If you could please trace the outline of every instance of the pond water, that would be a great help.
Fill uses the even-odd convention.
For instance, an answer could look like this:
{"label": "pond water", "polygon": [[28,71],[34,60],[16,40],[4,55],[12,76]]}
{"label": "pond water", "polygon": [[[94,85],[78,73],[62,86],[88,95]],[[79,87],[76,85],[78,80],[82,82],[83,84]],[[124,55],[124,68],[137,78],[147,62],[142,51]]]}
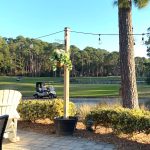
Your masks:
{"label": "pond water", "polygon": [[[121,104],[121,98],[70,98],[70,101],[74,102],[76,105],[88,104],[93,105],[101,103],[114,104],[116,103],[119,104],[117,103]],[[150,101],[150,98],[140,98],[139,100],[139,104],[144,104],[149,101]]]}

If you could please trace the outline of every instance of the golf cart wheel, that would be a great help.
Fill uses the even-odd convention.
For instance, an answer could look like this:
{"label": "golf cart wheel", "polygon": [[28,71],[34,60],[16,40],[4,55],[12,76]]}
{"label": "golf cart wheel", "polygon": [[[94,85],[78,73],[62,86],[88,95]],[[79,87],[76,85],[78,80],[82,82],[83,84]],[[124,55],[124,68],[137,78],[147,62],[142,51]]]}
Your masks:
{"label": "golf cart wheel", "polygon": [[52,99],[54,98],[54,95],[53,94],[49,94],[49,98]]}
{"label": "golf cart wheel", "polygon": [[38,99],[39,97],[37,93],[36,95],[35,93],[34,98]]}

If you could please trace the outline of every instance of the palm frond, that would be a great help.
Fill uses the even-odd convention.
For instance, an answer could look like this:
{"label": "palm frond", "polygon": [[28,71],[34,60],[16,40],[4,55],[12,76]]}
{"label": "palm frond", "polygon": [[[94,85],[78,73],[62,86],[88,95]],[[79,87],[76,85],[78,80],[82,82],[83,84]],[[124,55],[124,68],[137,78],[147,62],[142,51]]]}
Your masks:
{"label": "palm frond", "polygon": [[114,0],[113,5],[116,6],[118,5],[118,0]]}
{"label": "palm frond", "polygon": [[147,6],[150,1],[150,0],[134,0],[134,2],[135,6],[139,8],[139,9],[144,7]]}
{"label": "palm frond", "polygon": [[139,9],[144,7],[147,6],[150,1],[150,0],[114,0],[113,5],[118,5],[120,9],[121,8],[130,8],[132,1],[133,1],[135,6],[139,8]]}

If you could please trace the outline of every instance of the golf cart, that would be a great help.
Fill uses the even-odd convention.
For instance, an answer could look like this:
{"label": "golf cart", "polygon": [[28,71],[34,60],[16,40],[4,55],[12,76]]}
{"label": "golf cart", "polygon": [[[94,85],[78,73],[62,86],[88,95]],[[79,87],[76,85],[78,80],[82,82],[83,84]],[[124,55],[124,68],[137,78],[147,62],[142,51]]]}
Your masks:
{"label": "golf cart", "polygon": [[56,94],[55,90],[52,84],[50,83],[52,82],[36,82],[36,91],[34,95],[32,95],[36,98],[41,98],[45,97],[52,98],[56,98],[57,97]]}

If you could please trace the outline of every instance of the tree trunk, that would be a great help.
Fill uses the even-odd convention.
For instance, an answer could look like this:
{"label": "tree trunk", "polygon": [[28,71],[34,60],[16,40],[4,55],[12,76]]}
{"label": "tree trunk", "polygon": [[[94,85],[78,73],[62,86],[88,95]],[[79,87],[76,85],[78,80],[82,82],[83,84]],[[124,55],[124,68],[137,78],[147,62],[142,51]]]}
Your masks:
{"label": "tree trunk", "polygon": [[[132,27],[132,18],[131,14],[132,4],[130,4],[130,7],[128,8],[118,8],[119,10],[119,44],[120,58],[121,76],[121,85],[122,97],[123,107],[130,108],[137,108],[139,107],[138,102],[138,98],[136,80],[135,69],[134,50],[133,36]],[[131,3],[131,1],[129,2]]]}

